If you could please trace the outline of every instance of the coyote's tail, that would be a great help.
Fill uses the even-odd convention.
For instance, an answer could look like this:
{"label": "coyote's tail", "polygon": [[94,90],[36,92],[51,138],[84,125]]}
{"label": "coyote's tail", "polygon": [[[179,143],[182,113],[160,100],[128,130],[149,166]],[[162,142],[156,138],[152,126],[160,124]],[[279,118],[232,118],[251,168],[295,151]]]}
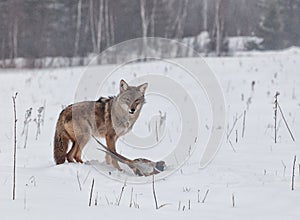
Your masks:
{"label": "coyote's tail", "polygon": [[67,152],[68,148],[69,140],[68,136],[63,126],[63,124],[61,120],[61,118],[60,117],[57,123],[54,139],[54,159],[56,163],[57,164],[61,164],[65,162]]}

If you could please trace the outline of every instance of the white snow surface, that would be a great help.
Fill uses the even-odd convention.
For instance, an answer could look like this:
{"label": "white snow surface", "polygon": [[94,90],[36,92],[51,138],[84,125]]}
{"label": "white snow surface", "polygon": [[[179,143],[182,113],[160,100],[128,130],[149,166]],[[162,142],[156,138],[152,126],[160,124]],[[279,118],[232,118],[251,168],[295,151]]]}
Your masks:
{"label": "white snow surface", "polygon": [[[226,99],[227,121],[230,130],[236,115],[240,116],[247,108],[245,136],[241,137],[243,119],[239,119],[230,137],[231,146],[225,135],[222,145],[214,160],[204,169],[199,168],[200,152],[196,150],[188,162],[172,175],[160,181],[155,182],[156,195],[160,209],[156,210],[151,184],[126,184],[118,205],[122,187],[124,183],[113,180],[95,170],[91,164],[96,161],[85,164],[67,163],[57,166],[53,162],[53,140],[55,124],[62,107],[72,103],[77,85],[84,68],[80,67],[74,68],[35,70],[0,70],[1,87],[0,142],[0,219],[121,219],[257,219],[300,219],[300,146],[299,142],[300,136],[300,49],[295,48],[281,52],[257,53],[251,56],[220,58],[204,58],[219,79]],[[26,109],[33,108],[32,119],[36,117],[38,108],[46,103],[44,122],[41,128],[41,133],[36,141],[35,136],[37,127],[35,122],[30,122],[27,146],[24,150],[25,137],[21,135],[23,127],[24,116]],[[18,143],[17,154],[16,199],[12,201],[13,143],[13,116],[12,97],[17,91],[17,139]],[[292,141],[283,121],[279,114],[278,143],[274,144],[274,94],[280,91],[279,102],[296,141]],[[291,190],[292,171],[293,159],[296,154],[297,158],[295,170],[295,191]],[[95,182],[91,207],[88,206],[91,186],[93,178]],[[94,66],[95,70],[104,74],[107,66]],[[103,169],[113,173],[119,172],[102,163]],[[200,58],[186,58],[187,61],[196,65]],[[135,65],[136,70],[146,68],[147,64],[139,63]],[[152,62],[152,66],[164,64],[160,62]],[[131,195],[134,204],[130,207]],[[112,96],[118,91],[112,89]],[[252,91],[251,84],[256,81]],[[238,134],[238,139],[236,144],[236,130]],[[202,203],[208,189],[208,194]],[[104,162],[102,157],[99,162]]]}

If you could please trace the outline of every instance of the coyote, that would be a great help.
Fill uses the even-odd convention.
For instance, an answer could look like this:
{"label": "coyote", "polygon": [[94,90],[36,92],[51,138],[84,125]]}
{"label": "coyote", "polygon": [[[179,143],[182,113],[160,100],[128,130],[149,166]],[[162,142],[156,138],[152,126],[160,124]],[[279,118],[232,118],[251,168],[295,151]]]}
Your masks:
{"label": "coyote", "polygon": [[[129,86],[124,80],[120,80],[120,92],[116,97],[100,98],[96,101],[85,101],[73,104],[65,108],[61,113],[57,122],[54,140],[54,157],[56,164],[60,164],[64,163],[66,158],[70,162],[75,162],[83,163],[81,157],[82,151],[84,147],[90,139],[92,135],[98,137],[105,137],[108,148],[113,152],[116,152],[115,144],[118,138],[131,130],[138,117],[145,102],[144,95],[148,85],[148,82],[138,86]],[[120,170],[117,160],[107,153],[105,157],[107,163]],[[69,142],[71,142],[72,146],[68,153],[67,152]]]}
{"label": "coyote", "polygon": [[139,158],[132,160],[129,159],[121,155],[116,152],[114,152],[109,149],[103,144],[93,136],[93,137],[96,141],[103,149],[98,149],[108,154],[120,162],[126,164],[133,170],[134,174],[138,175],[139,176],[148,176],[152,175],[157,174],[165,170],[166,166],[165,162],[163,161],[154,162],[148,159],[143,158]]}

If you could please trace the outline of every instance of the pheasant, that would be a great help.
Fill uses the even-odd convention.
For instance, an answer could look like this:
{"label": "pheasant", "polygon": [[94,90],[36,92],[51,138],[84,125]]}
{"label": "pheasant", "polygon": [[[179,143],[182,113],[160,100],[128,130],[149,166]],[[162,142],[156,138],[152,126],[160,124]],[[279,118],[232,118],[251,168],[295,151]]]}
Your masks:
{"label": "pheasant", "polygon": [[110,150],[103,144],[97,139],[93,137],[99,145],[101,145],[103,149],[98,149],[108,154],[118,161],[127,165],[131,168],[136,175],[141,176],[148,176],[160,173],[160,172],[164,171],[164,170],[166,166],[165,162],[163,161],[154,162],[148,159],[143,158],[139,158],[132,160],[129,159],[117,153]]}

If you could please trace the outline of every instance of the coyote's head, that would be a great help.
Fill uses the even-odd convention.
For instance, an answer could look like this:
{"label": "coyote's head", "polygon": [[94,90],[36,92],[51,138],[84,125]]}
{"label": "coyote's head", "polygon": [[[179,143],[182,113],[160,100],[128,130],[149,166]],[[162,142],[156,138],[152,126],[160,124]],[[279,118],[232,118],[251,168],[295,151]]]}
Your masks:
{"label": "coyote's head", "polygon": [[130,115],[134,116],[134,115],[139,113],[145,101],[144,95],[148,85],[148,83],[145,83],[141,85],[137,86],[130,86],[122,79],[120,82],[120,92],[118,96],[117,97],[117,101],[120,105],[123,110],[127,111]]}

